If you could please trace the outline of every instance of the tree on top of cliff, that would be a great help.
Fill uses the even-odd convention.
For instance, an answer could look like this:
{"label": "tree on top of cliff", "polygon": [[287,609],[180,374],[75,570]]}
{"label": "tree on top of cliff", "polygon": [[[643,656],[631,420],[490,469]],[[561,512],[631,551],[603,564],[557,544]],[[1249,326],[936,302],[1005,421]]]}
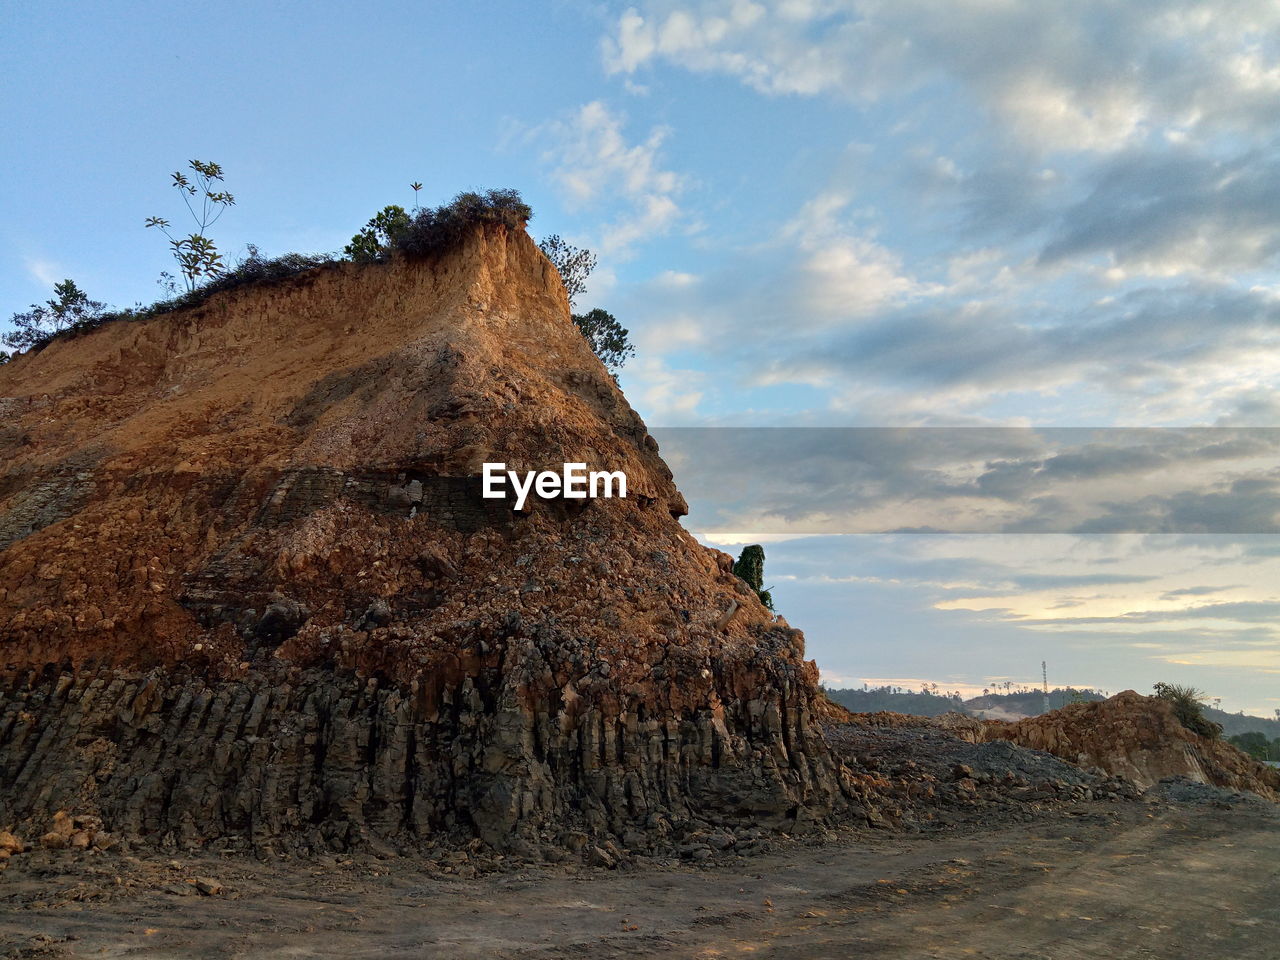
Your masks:
{"label": "tree on top of cliff", "polygon": [[344,254],[351,260],[364,263],[375,262],[384,256],[385,252],[393,248],[410,226],[411,218],[404,208],[397,205],[389,205],[373,217],[368,222],[352,239],[344,249]]}
{"label": "tree on top of cliff", "polygon": [[172,185],[177,189],[196,226],[196,231],[180,239],[169,232],[169,220],[154,216],[147,218],[145,227],[157,227],[169,238],[171,251],[185,280],[188,292],[194,291],[202,280],[218,276],[225,271],[225,266],[215,244],[207,235],[207,231],[236,200],[229,191],[213,189],[223,181],[223,170],[218,163],[193,160],[188,163],[194,181],[181,171],[172,173]]}
{"label": "tree on top of cliff", "polygon": [[6,346],[21,350],[43,346],[60,333],[66,331],[83,332],[94,328],[102,322],[106,305],[101,302],[89,300],[86,294],[69,278],[54,286],[56,297],[41,305],[31,305],[31,310],[24,313],[16,313],[11,317],[16,330],[7,332],[0,338]]}

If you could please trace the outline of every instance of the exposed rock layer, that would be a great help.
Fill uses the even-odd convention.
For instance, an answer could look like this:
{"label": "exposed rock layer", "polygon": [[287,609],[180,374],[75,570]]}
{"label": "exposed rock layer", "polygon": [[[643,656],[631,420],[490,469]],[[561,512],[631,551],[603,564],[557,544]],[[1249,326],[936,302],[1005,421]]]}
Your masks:
{"label": "exposed rock layer", "polygon": [[[563,844],[569,834],[625,836],[628,832],[661,833],[693,818],[792,827],[798,798],[821,801],[833,774],[795,690],[780,689],[777,701],[742,701],[729,712],[730,727],[706,710],[679,717],[641,719],[590,706],[571,725],[545,701],[531,707],[509,692],[486,691],[470,678],[440,704],[430,705],[416,692],[319,671],[210,682],[161,670],[142,676],[105,668],[96,672],[27,679],[9,685],[0,719],[6,779],[0,798],[0,820],[30,834],[50,810],[94,811],[114,834],[192,848],[222,837],[280,849],[346,849],[370,843],[409,848],[429,840],[481,838],[501,848]],[[798,714],[785,722],[778,706],[790,702]]]}
{"label": "exposed rock layer", "polygon": [[[818,678],[799,633],[769,613],[731,571],[730,557],[703,548],[678,525],[686,507],[643,424],[572,326],[559,278],[526,235],[496,227],[477,230],[458,251],[436,261],[325,269],[284,283],[223,293],[197,309],[62,340],[0,368],[0,403],[10,415],[0,477],[0,826],[77,803],[107,820],[107,829],[192,843],[233,835],[258,843],[347,844],[369,836],[412,841],[442,831],[472,832],[495,844],[533,842],[570,823],[613,833],[676,815],[800,818],[847,802],[839,769],[808,720]],[[579,462],[628,475],[626,500],[538,501],[523,514],[478,496],[480,464],[491,460],[521,471]]]}

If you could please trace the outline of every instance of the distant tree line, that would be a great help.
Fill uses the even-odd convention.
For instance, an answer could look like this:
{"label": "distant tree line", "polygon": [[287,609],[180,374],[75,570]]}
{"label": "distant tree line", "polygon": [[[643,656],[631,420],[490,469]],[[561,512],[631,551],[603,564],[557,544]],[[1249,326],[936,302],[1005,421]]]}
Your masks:
{"label": "distant tree line", "polygon": [[1243,714],[1243,711],[1232,713],[1206,706],[1202,710],[1208,719],[1222,727],[1223,735],[1228,737],[1244,733],[1257,732],[1269,740],[1280,739],[1280,718],[1265,718]]}
{"label": "distant tree line", "polygon": [[1257,731],[1250,731],[1228,737],[1227,741],[1255,759],[1262,761],[1280,761],[1280,737],[1269,740],[1264,733]]}
{"label": "distant tree line", "polygon": [[[981,697],[976,697],[969,700],[970,705],[979,708],[999,707],[1014,712],[1030,715],[1038,715],[1044,710],[1044,694],[1042,690],[1022,685],[1015,689],[1010,685],[1009,692],[997,692],[1006,685],[1002,684],[994,688],[985,688]],[[1060,687],[1049,690],[1049,710],[1055,710],[1074,703],[1094,702],[1106,699],[1106,693],[1089,688]]]}
{"label": "distant tree line", "polygon": [[900,686],[888,685],[873,687],[864,684],[863,688],[836,689],[824,688],[825,695],[832,701],[854,712],[863,713],[886,711],[921,716],[937,716],[949,712],[969,713],[959,692],[933,692],[929,689],[914,691]]}

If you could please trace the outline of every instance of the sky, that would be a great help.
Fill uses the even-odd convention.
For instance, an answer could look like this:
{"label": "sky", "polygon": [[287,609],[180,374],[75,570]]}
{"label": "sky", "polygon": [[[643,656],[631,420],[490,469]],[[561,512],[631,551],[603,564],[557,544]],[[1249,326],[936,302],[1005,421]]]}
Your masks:
{"label": "sky", "polygon": [[[1000,681],[1034,682],[1045,659],[1052,683],[1147,691],[1158,680],[1197,684],[1229,708],[1270,716],[1280,705],[1280,462],[1275,457],[1280,361],[1280,7],[1271,0],[857,0],[397,3],[50,3],[0,6],[0,317],[52,296],[52,283],[71,276],[93,297],[121,307],[156,300],[168,250],[144,218],[184,214],[168,176],[192,158],[221,162],[236,203],[211,233],[233,259],[251,242],[267,253],[336,251],[384,204],[443,201],[464,188],[517,187],[534,208],[533,236],[557,233],[600,256],[581,306],[608,308],[630,329],[638,350],[619,382],[663,443],[692,505],[688,528],[724,550],[763,541],[776,600],[833,685],[891,680],[973,690]],[[776,429],[788,457],[750,454],[761,435],[735,435],[752,489],[731,499],[681,456],[679,430]]]}

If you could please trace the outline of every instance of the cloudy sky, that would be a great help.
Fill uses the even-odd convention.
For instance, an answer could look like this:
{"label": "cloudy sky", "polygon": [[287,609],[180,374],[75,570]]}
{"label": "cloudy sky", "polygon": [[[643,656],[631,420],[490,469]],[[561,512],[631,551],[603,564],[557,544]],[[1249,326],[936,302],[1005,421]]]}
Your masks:
{"label": "cloudy sky", "polygon": [[[1280,7],[1271,0],[946,0],[818,0],[595,3],[563,2],[219,4],[216,12],[179,2],[5,4],[0,19],[6,82],[0,96],[0,310],[7,317],[72,276],[93,296],[122,306],[155,299],[167,252],[145,216],[179,217],[167,175],[191,157],[221,161],[238,202],[214,233],[228,252],[254,241],[267,252],[336,250],[381,205],[412,202],[411,180],[435,203],[466,187],[516,186],[534,205],[533,234],[559,233],[601,255],[584,306],[606,306],[631,328],[639,350],[621,383],[651,427],[784,429],[758,455],[758,481],[737,499],[695,492],[690,527],[721,545],[767,537],[774,594],[832,681],[929,679],[950,687],[1034,679],[1044,658],[1057,682],[1147,690],[1156,679],[1198,683],[1230,708],[1270,714],[1280,705],[1278,466],[1280,342]],[[681,468],[678,431],[665,440],[690,491],[704,490],[696,457]]]}

